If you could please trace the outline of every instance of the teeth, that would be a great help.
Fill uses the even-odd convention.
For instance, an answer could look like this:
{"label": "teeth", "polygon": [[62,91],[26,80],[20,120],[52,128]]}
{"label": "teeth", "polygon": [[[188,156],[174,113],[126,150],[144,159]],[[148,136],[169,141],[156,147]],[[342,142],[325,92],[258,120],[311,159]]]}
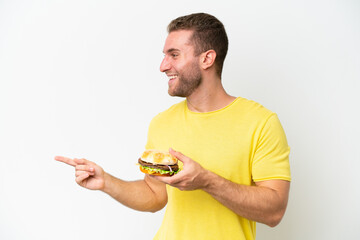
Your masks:
{"label": "teeth", "polygon": [[168,76],[170,80],[176,78],[178,76],[175,75],[171,75],[173,76]]}

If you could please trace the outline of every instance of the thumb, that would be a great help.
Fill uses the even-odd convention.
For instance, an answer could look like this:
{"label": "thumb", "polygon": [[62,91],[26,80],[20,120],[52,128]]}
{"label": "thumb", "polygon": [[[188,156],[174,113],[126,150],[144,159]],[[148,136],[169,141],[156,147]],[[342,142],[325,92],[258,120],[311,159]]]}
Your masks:
{"label": "thumb", "polygon": [[175,149],[170,148],[169,151],[169,153],[175,157],[180,161],[184,163],[188,162],[189,160],[189,158],[180,152],[173,150]]}

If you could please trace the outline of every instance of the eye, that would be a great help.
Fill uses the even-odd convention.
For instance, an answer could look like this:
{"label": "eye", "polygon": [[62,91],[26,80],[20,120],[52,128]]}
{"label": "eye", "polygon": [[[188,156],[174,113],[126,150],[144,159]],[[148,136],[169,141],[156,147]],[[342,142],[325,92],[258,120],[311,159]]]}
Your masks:
{"label": "eye", "polygon": [[180,55],[176,53],[172,53],[171,56],[174,58],[178,57]]}

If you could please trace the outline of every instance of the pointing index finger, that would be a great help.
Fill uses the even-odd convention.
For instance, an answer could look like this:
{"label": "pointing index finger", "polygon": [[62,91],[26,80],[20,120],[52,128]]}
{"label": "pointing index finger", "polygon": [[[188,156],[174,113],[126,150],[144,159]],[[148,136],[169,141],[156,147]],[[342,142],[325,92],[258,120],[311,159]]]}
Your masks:
{"label": "pointing index finger", "polygon": [[65,163],[72,166],[76,166],[76,164],[74,160],[73,159],[61,156],[56,156],[54,159],[57,161]]}
{"label": "pointing index finger", "polygon": [[89,161],[83,158],[81,159],[74,158],[73,161],[74,161],[76,165],[88,165],[92,163],[92,162]]}

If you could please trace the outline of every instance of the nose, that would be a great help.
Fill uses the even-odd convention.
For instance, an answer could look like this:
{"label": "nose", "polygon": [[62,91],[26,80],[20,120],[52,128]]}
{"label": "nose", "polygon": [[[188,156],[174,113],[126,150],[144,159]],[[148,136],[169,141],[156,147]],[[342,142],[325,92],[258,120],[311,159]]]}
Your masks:
{"label": "nose", "polygon": [[165,56],[161,63],[160,67],[160,71],[163,72],[165,72],[169,70],[170,68],[170,64],[166,56]]}

